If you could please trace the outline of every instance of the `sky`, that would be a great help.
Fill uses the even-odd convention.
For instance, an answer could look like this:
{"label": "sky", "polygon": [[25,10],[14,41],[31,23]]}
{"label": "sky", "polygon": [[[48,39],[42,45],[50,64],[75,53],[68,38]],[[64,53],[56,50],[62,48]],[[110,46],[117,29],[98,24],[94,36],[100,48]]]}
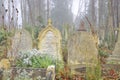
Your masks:
{"label": "sky", "polygon": [[77,16],[79,4],[79,0],[73,0],[72,11],[72,13],[75,15],[73,16]]}
{"label": "sky", "polygon": [[[72,12],[74,16],[73,18],[75,21],[76,17],[81,13],[82,15],[85,11],[85,4],[87,0],[73,0],[72,11]],[[79,8],[80,6],[80,10]],[[79,10],[79,14],[78,13]]]}

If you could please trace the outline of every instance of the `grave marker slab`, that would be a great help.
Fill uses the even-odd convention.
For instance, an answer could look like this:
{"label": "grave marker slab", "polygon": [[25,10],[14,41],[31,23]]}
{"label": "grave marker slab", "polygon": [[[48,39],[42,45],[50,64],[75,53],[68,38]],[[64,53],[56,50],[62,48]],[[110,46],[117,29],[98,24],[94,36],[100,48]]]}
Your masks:
{"label": "grave marker slab", "polygon": [[50,19],[46,28],[45,28],[40,32],[38,37],[39,41],[38,47],[42,54],[47,54],[52,56],[56,59],[62,59],[61,54],[61,35],[58,29],[54,28],[52,25]]}
{"label": "grave marker slab", "polygon": [[83,66],[81,67],[86,67],[86,65],[89,66],[95,66],[97,64],[98,60],[97,57],[98,59],[97,54],[98,56],[98,51],[96,47],[96,43],[93,36],[91,36],[93,35],[85,31],[78,31],[72,35],[68,42],[68,64],[71,66],[80,65],[77,67]]}
{"label": "grave marker slab", "polygon": [[16,32],[14,38],[13,36],[12,45],[12,54],[8,56],[17,56],[18,52],[22,51],[31,50],[32,48],[32,38],[28,31],[27,31],[23,29],[21,30]]}

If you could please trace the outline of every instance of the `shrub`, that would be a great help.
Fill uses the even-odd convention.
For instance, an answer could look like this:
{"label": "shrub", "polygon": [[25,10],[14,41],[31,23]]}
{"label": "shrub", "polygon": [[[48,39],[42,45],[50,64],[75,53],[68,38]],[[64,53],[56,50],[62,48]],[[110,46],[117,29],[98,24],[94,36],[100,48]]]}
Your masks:
{"label": "shrub", "polygon": [[63,68],[64,65],[62,61],[58,60],[57,60],[50,55],[46,54],[41,54],[40,51],[39,51],[35,49],[34,50],[22,52],[20,52],[18,56],[20,57],[16,60],[16,66],[19,67],[25,67],[40,68],[46,68],[50,65],[56,65],[57,70],[60,70],[58,69]]}

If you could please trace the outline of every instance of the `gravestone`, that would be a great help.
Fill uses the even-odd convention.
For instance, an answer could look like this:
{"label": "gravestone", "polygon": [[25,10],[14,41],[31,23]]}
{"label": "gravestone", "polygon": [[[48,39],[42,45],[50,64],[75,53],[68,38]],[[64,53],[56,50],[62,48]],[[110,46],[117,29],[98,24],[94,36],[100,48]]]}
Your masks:
{"label": "gravestone", "polygon": [[[114,50],[113,49],[112,56],[111,54],[107,60],[107,63],[110,64],[120,64],[120,33],[119,31],[118,37],[118,41],[116,43]],[[119,30],[120,32],[120,27]]]}
{"label": "gravestone", "polygon": [[92,35],[92,34],[85,31],[76,31],[76,33],[74,33],[71,37],[68,42],[68,65],[74,68],[86,67],[86,65],[89,66],[95,66],[97,64],[98,60],[97,57],[98,59],[97,54],[98,56],[98,51],[96,47],[96,43],[93,36]]}
{"label": "gravestone", "polygon": [[32,40],[31,36],[28,31],[25,30],[25,29],[21,29],[23,30],[20,30],[16,32],[14,38],[13,36],[12,45],[12,51],[11,49],[12,53],[10,56],[13,56],[11,55],[16,56],[17,56],[18,52],[22,51],[31,50],[32,48]]}
{"label": "gravestone", "polygon": [[53,27],[50,19],[49,19],[47,27],[42,30],[39,34],[38,38],[39,40],[38,47],[39,49],[42,54],[47,54],[54,57],[56,59],[60,59],[61,60],[62,59],[61,52],[61,35],[58,29],[57,29]]}

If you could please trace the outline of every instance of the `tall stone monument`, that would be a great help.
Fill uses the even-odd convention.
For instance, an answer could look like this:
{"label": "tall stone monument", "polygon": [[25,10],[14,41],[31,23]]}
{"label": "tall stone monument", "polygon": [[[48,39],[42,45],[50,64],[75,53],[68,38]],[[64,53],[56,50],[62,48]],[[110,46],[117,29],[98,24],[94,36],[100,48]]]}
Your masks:
{"label": "tall stone monument", "polygon": [[61,34],[59,30],[52,26],[52,23],[50,19],[49,18],[47,27],[44,28],[39,34],[38,38],[39,40],[38,47],[42,54],[46,54],[50,55],[56,59],[62,59],[61,50]]}

